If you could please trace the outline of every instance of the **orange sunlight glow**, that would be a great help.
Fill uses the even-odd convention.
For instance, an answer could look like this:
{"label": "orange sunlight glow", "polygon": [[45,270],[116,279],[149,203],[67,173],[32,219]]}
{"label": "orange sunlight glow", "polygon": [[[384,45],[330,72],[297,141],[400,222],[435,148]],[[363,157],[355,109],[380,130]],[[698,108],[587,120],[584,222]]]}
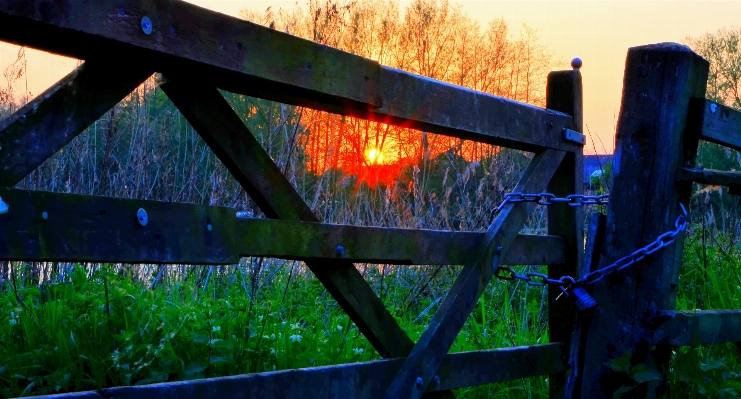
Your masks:
{"label": "orange sunlight glow", "polygon": [[370,148],[365,151],[365,156],[367,164],[370,165],[383,164],[384,157],[382,151],[378,149],[374,148]]}

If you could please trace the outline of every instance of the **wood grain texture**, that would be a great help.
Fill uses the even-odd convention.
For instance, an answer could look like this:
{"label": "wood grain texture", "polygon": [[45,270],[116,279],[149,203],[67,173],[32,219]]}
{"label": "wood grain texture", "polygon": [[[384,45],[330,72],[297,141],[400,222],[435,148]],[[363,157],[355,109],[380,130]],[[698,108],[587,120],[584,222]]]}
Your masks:
{"label": "wood grain texture", "polygon": [[[563,264],[551,265],[548,269],[549,278],[556,279],[566,275],[578,278],[582,274],[583,228],[584,213],[582,207],[572,207],[562,203],[548,206],[548,234],[563,237],[566,249],[565,258]],[[553,71],[548,76],[546,98],[546,108],[565,113],[573,117],[575,122],[574,130],[581,132],[583,116],[583,95],[582,78],[579,70],[569,70],[565,71]],[[578,148],[575,152],[568,153],[550,181],[547,191],[559,197],[583,193],[583,158],[582,149]],[[575,313],[573,304],[564,298],[557,300],[562,291],[548,286],[549,338],[552,342],[570,342]],[[566,373],[562,372],[549,377],[550,398],[565,398]]]}
{"label": "wood grain texture", "polygon": [[685,182],[694,182],[702,184],[724,186],[729,188],[729,193],[733,195],[737,195],[741,194],[741,172],[731,171],[723,171],[711,169],[685,168],[681,168],[676,171],[676,179]]}
{"label": "wood grain texture", "polygon": [[[693,166],[695,157],[684,156],[686,147],[692,145],[685,142],[690,98],[704,97],[709,63],[685,46],[671,42],[631,48],[627,55],[621,111],[618,124],[612,186],[603,248],[598,268],[602,268],[652,242],[661,234],[673,229],[675,220],[680,213],[679,202],[689,198],[689,188],[677,186],[674,176],[677,169],[687,164]],[[647,321],[659,312],[674,309],[684,235],[680,233],[675,243],[632,267],[611,275],[594,285],[594,296],[599,305],[595,311],[585,348],[584,380],[581,389],[581,396],[587,398],[609,398],[619,389],[632,389],[632,395],[650,398],[667,395],[665,377],[638,384],[626,373],[613,370],[609,365],[610,360],[627,356],[633,365],[642,364],[660,375],[667,369],[671,348],[660,345],[652,348],[651,341],[652,330]]]}
{"label": "wood grain texture", "polygon": [[[114,55],[153,67],[158,72],[176,73],[183,71],[202,82],[215,82],[239,92],[241,88],[256,92],[275,91],[275,97],[298,101],[305,98],[307,102],[367,109],[381,106],[377,90],[380,67],[377,62],[243,20],[177,0],[117,0],[85,1],[5,0],[0,3],[0,39],[59,54],[86,60]],[[149,36],[142,31],[141,20],[146,16],[151,20],[152,31]]]}
{"label": "wood grain texture", "polygon": [[653,343],[658,344],[664,344],[674,346],[688,346],[707,345],[741,341],[741,310],[698,310],[696,311],[687,311],[665,312],[656,317],[657,323],[660,323],[653,336]]}
{"label": "wood grain texture", "polygon": [[[338,260],[395,264],[465,264],[478,258],[476,252],[485,233],[383,228],[260,219],[237,219],[234,209],[186,204],[7,189],[0,189],[0,197],[9,207],[9,212],[0,216],[0,259],[24,261],[61,261],[190,264],[235,264],[243,256],[257,256],[301,260]],[[503,260],[502,264],[543,264],[563,262],[563,239],[553,236],[518,235]],[[135,220],[138,209],[147,211],[149,222],[144,228]]]}
{"label": "wood grain texture", "polygon": [[[567,378],[564,395],[568,397],[577,398],[582,397],[581,390],[584,365],[586,343],[592,319],[592,311],[587,312],[576,312],[576,317],[573,330],[571,334],[569,353],[569,362],[570,370]],[[583,259],[583,275],[588,273],[598,266],[604,238],[607,216],[595,210],[590,216]],[[590,287],[585,287],[591,295]]]}
{"label": "wood grain texture", "polygon": [[693,116],[700,120],[701,128],[700,138],[712,142],[732,148],[736,150],[741,150],[741,112],[713,101],[702,98],[693,98],[691,101]]}
{"label": "wood grain texture", "polygon": [[[186,398],[219,399],[311,398],[334,399],[361,398],[377,398],[382,396],[383,390],[391,381],[406,359],[397,358],[369,362],[251,374],[227,377],[104,389],[97,391],[44,396],[43,399],[130,399],[153,398],[165,399]],[[541,345],[449,354],[444,359],[439,370],[440,383],[429,387],[428,392],[433,393],[459,388],[547,374],[566,369],[562,359],[563,345],[556,343]]]}
{"label": "wood grain texture", "polygon": [[[567,115],[380,65],[374,61],[177,0],[103,0],[92,2],[29,0],[2,0],[0,4],[0,40],[82,59],[114,57],[130,60],[159,72],[242,94],[347,115],[535,152],[549,148],[576,152],[580,146],[563,140],[562,128],[572,128],[573,120]],[[154,27],[150,36],[142,32],[140,22],[143,16],[149,17]]]}

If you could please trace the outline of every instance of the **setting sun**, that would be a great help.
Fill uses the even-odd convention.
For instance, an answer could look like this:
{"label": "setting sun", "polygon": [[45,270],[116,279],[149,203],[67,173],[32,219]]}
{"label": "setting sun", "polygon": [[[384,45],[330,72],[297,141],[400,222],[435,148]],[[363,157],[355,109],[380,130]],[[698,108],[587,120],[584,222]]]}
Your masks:
{"label": "setting sun", "polygon": [[366,150],[365,154],[366,160],[369,166],[370,165],[383,164],[383,154],[379,149],[373,148],[369,148],[371,149]]}

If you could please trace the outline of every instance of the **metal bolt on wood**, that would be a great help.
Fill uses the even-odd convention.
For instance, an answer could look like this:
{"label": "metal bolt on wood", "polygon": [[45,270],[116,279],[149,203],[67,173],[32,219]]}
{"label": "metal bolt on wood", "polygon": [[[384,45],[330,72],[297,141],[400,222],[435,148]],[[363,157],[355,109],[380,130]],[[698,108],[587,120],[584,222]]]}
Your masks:
{"label": "metal bolt on wood", "polygon": [[140,226],[145,227],[148,223],[148,217],[147,213],[143,208],[139,208],[137,212],[137,220],[140,225]]}
{"label": "metal bolt on wood", "polygon": [[142,30],[145,35],[151,35],[153,28],[152,22],[148,16],[144,16],[141,21],[141,26]]}

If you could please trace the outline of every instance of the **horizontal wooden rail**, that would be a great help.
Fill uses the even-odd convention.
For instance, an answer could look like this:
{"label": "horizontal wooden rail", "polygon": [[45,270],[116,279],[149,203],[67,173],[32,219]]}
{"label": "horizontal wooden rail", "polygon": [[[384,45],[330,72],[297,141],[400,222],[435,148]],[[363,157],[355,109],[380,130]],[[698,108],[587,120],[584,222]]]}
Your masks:
{"label": "horizontal wooden rail", "polygon": [[731,108],[706,99],[693,98],[690,103],[691,111],[690,118],[695,118],[700,128],[700,138],[704,140],[712,142],[732,148],[736,150],[741,150],[741,112],[735,110]]}
{"label": "horizontal wooden rail", "polygon": [[657,317],[661,323],[654,334],[654,344],[666,344],[674,346],[690,346],[741,341],[741,310],[723,310],[699,311],[685,311],[667,312]]}
{"label": "horizontal wooden rail", "polygon": [[[438,81],[392,68],[380,66],[377,62],[177,0],[103,0],[92,2],[51,2],[43,0],[0,0],[0,39],[51,52],[87,60],[111,57],[132,60],[173,77],[181,76],[237,93],[348,115],[529,151],[548,149],[578,151],[582,146],[564,140],[564,128],[573,128],[573,119],[567,115]],[[145,34],[141,23],[144,16],[150,20],[151,34]]]}
{"label": "horizontal wooden rail", "polygon": [[[485,233],[369,227],[255,219],[239,221],[233,233],[240,238],[239,247],[242,255],[260,256],[293,259],[319,258],[324,259],[340,258],[358,262],[407,264],[417,265],[436,264],[460,265],[475,261],[479,255],[477,251]],[[564,247],[562,239],[556,236],[518,235],[502,263],[512,265],[537,264],[559,264],[564,258]]]}
{"label": "horizontal wooden rail", "polygon": [[[405,357],[367,362],[216,378],[138,386],[113,388],[96,391],[44,396],[45,399],[98,399],[107,398],[120,399],[161,398],[214,398],[248,399],[277,398],[302,398],[306,397],[331,399],[362,398],[379,398],[403,364]],[[558,343],[521,347],[448,354],[438,370],[439,384],[430,384],[428,391],[440,391],[549,374],[565,370],[563,345]]]}
{"label": "horizontal wooden rail", "polygon": [[693,168],[681,168],[677,170],[676,179],[683,181],[691,181],[703,184],[724,186],[730,188],[729,193],[735,195],[741,194],[741,172],[723,171],[711,169]]}
{"label": "horizontal wooden rail", "polygon": [[[354,226],[262,219],[238,219],[233,209],[186,204],[135,200],[8,189],[0,189],[0,196],[10,211],[0,216],[0,259],[4,260],[206,264],[235,264],[241,256],[260,256],[290,259],[340,259],[352,261],[398,264],[466,264],[476,259],[483,233],[422,230]],[[519,235],[507,252],[503,264],[561,264],[564,258],[564,245],[561,237],[549,236]],[[147,212],[147,225],[142,227],[136,217],[139,208]]]}

